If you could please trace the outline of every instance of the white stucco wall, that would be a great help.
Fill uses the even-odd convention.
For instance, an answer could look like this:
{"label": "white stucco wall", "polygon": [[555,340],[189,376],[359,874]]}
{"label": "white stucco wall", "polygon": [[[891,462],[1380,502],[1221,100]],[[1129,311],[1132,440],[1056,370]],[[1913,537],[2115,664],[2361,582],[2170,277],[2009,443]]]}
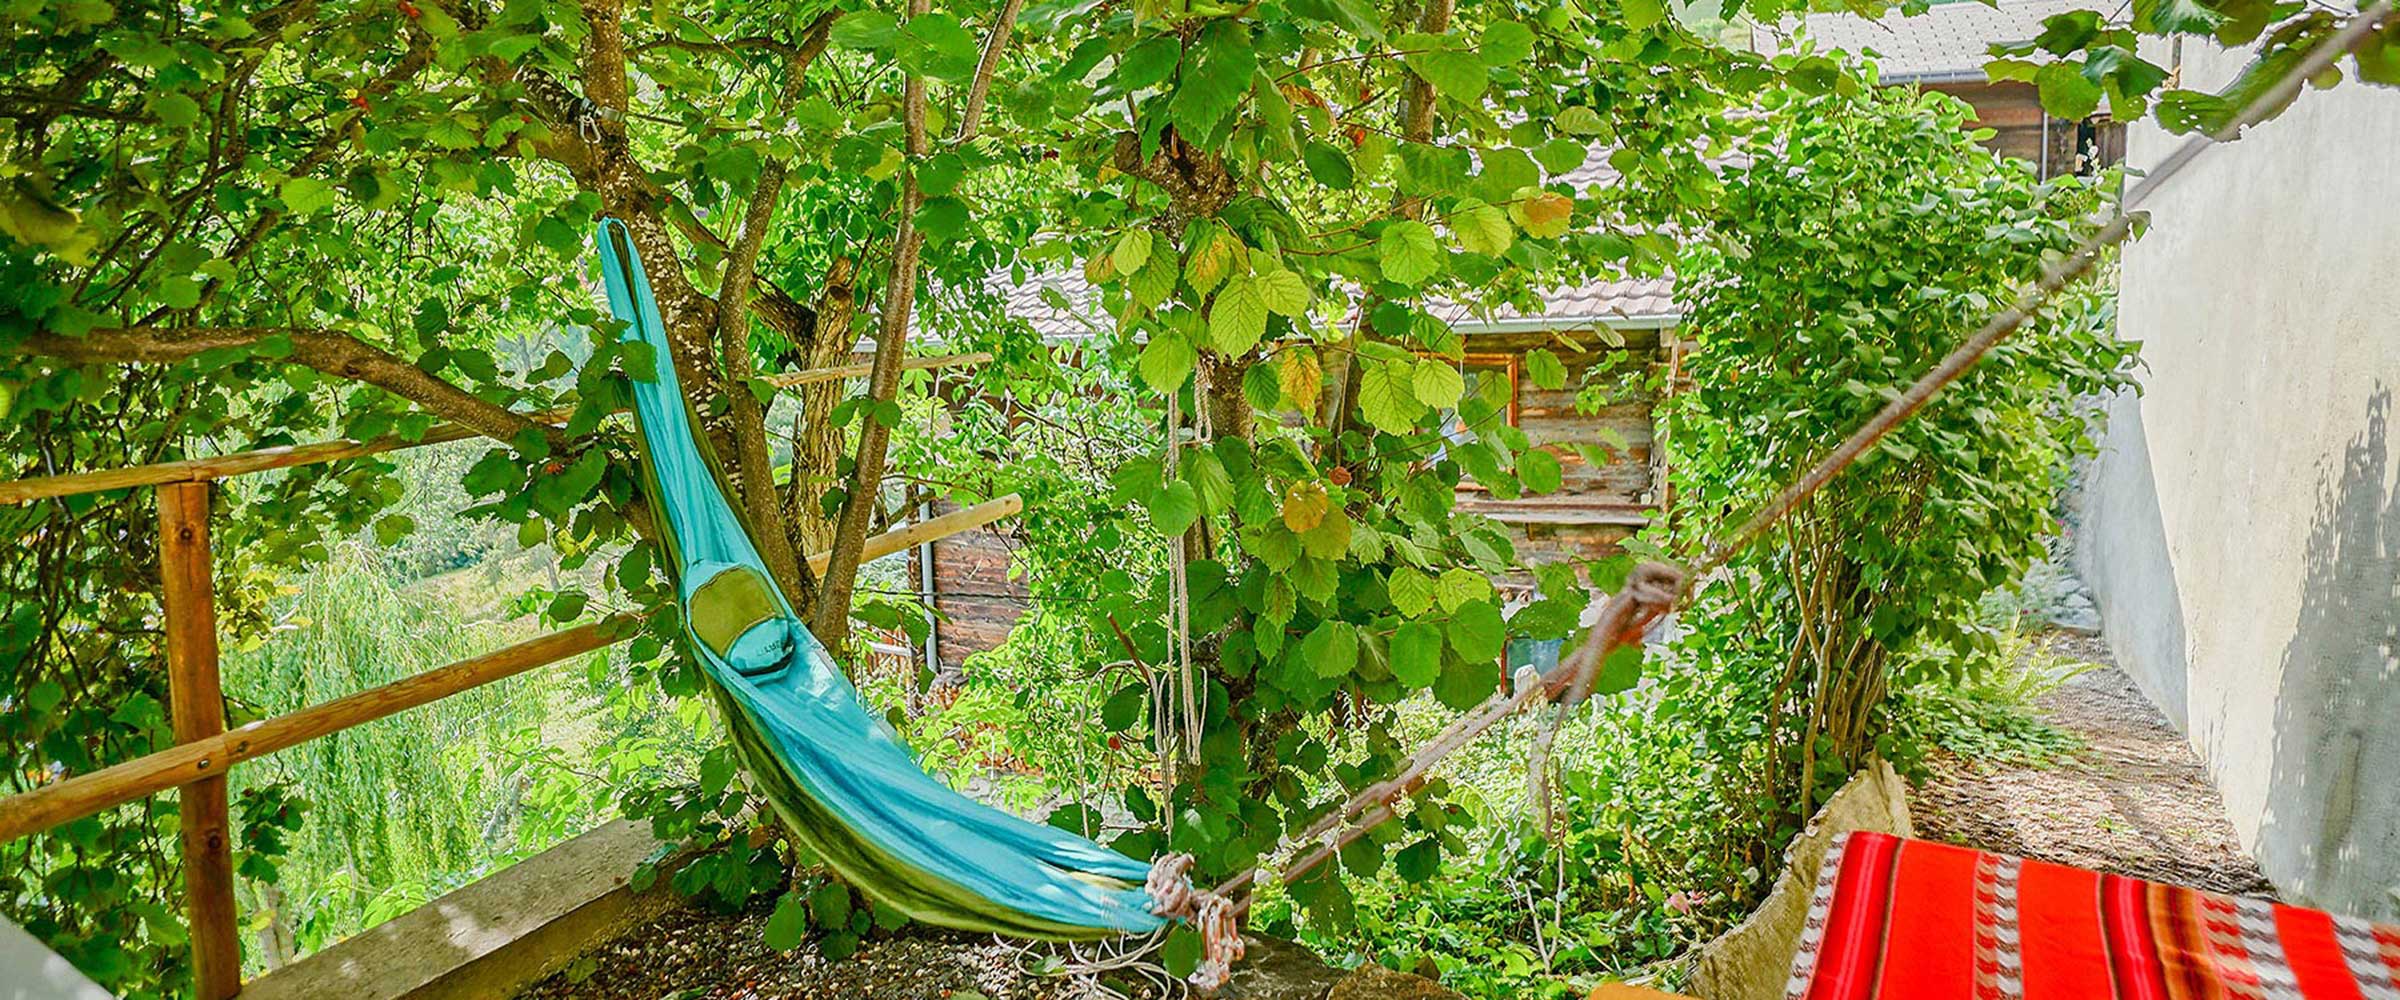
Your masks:
{"label": "white stucco wall", "polygon": [[[2144,343],[2146,393],[2114,400],[2103,452],[2087,471],[2077,557],[2120,661],[2186,734],[2216,775],[2234,825],[2278,885],[2294,897],[2361,915],[2400,917],[2400,508],[2391,416],[2400,386],[2400,93],[2346,82],[2334,91],[2308,93],[2283,117],[2207,154],[2150,200],[2153,228],[2126,253],[2121,288],[2122,333]],[[2242,56],[2187,42],[2182,59],[2186,85],[2215,87],[2240,68]],[[2128,166],[2155,163],[2181,139],[2140,125],[2130,135]]]}

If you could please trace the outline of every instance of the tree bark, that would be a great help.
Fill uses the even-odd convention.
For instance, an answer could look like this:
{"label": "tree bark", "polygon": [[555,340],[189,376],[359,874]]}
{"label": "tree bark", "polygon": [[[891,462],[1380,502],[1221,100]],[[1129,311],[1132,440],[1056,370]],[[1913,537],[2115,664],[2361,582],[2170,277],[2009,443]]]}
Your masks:
{"label": "tree bark", "polygon": [[384,350],[337,331],[297,327],[197,327],[178,329],[116,328],[93,330],[79,338],[44,332],[25,339],[15,349],[18,354],[50,357],[77,363],[177,363],[213,349],[252,347],[273,337],[288,337],[293,348],[285,360],[343,379],[371,384],[416,403],[428,411],[505,442],[528,430],[537,431],[562,451],[570,442],[555,428],[545,426],[527,416],[481,398]]}

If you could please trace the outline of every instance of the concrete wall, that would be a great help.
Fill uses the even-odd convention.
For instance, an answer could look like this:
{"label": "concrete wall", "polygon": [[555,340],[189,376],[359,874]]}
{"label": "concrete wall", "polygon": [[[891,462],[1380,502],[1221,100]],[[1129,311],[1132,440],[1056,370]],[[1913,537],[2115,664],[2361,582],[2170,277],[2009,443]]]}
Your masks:
{"label": "concrete wall", "polygon": [[[2149,201],[2153,229],[2127,252],[2122,278],[2121,329],[2144,344],[2146,394],[2114,399],[2103,453],[2087,469],[2077,557],[2118,657],[2214,770],[2236,829],[2285,892],[2333,910],[2400,918],[2400,509],[2390,421],[2400,381],[2400,189],[2391,156],[2400,149],[2400,93],[2347,82],[2334,91],[2306,94],[2288,114],[2203,157]],[[2187,85],[2214,88],[2238,71],[2242,57],[2187,42],[2182,68]],[[2179,139],[2138,125],[2130,138],[2129,165],[2156,164]]]}

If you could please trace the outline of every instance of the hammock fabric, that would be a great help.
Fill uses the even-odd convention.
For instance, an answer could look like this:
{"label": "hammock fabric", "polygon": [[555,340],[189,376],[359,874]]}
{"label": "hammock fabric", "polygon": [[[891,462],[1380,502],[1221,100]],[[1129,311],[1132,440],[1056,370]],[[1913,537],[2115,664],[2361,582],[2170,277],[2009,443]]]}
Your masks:
{"label": "hammock fabric", "polygon": [[1051,939],[1086,939],[1154,931],[1165,925],[1146,886],[1154,867],[1073,835],[975,802],[927,776],[892,728],[862,705],[852,684],[795,614],[734,511],[681,391],[651,288],[624,223],[611,219],[600,223],[597,240],[608,299],[627,341],[647,344],[654,356],[656,378],[633,383],[634,407],[650,494],[661,515],[690,647],[707,672],[736,745],[785,827],[852,886],[920,921],[958,928]]}
{"label": "hammock fabric", "polygon": [[1841,837],[1825,855],[1786,1000],[2249,1000],[2400,1000],[2400,928],[2310,910],[1862,831]]}

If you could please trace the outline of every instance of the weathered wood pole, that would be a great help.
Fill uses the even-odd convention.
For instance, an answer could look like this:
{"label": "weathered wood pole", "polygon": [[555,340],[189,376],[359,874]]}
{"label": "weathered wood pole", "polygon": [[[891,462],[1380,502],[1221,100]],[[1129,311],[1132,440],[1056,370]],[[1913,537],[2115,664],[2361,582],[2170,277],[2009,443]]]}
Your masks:
{"label": "weathered wood pole", "polygon": [[[209,541],[209,482],[163,484],[156,493],[161,528],[159,552],[173,731],[179,744],[220,735],[225,729],[213,595],[212,562]],[[202,1000],[223,1000],[240,993],[241,959],[235,908],[227,785],[222,767],[213,774],[182,786],[179,815],[196,995]]]}

